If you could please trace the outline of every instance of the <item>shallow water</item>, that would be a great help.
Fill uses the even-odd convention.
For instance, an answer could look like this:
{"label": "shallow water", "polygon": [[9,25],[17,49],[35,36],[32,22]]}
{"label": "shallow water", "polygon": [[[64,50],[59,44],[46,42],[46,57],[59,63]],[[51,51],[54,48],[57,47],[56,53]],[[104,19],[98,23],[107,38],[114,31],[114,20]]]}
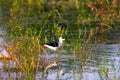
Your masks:
{"label": "shallow water", "polygon": [[[85,49],[84,53],[81,52],[77,53],[78,54],[74,56],[74,51],[72,52],[65,50],[63,52],[62,48],[58,53],[59,55],[59,59],[60,69],[61,69],[66,73],[63,75],[60,74],[60,70],[59,69],[49,70],[48,77],[47,75],[46,80],[79,80],[102,80],[100,79],[107,80],[119,80],[120,76],[120,45],[118,44],[110,44],[102,45],[104,44],[93,45],[90,44],[83,48],[84,49]],[[16,72],[18,73],[12,72],[7,72],[3,71],[3,66],[4,66],[1,61],[0,64],[0,78],[3,80],[11,78],[14,79],[20,79],[20,77],[25,76],[25,73],[23,76],[23,73],[21,72]],[[35,74],[35,80],[42,80],[42,72],[37,72],[39,73]],[[54,59],[54,55],[53,52],[50,51],[51,54],[49,54],[49,61],[51,61],[51,63]],[[44,55],[40,57],[45,57]],[[82,58],[80,58],[81,56],[82,54]],[[89,50],[87,49],[90,48]]]}
{"label": "shallow water", "polygon": [[[61,68],[65,71],[65,74],[64,75],[60,75],[58,71],[58,75],[59,74],[57,78],[57,73],[52,71],[48,73],[50,74],[48,75],[47,79],[50,80],[56,80],[56,78],[64,80],[98,80],[103,79],[103,80],[105,79],[110,80],[108,79],[115,80],[115,79],[118,80],[120,77],[120,62],[119,64],[120,60],[120,45],[116,44],[110,44],[108,45],[92,45],[91,49],[91,53],[87,53],[86,55],[89,55],[87,59],[82,58],[84,63],[81,62],[81,58],[80,60],[78,55],[78,58],[77,56],[73,56],[73,54],[64,54],[60,55],[59,61],[60,61]],[[99,76],[102,75],[102,77]],[[80,54],[82,54],[81,52]]]}

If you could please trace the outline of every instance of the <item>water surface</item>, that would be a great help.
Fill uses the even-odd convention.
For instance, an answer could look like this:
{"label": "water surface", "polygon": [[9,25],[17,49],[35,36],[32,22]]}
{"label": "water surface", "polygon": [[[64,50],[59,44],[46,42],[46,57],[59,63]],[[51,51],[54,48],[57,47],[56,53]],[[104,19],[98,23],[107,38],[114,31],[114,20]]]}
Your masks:
{"label": "water surface", "polygon": [[[60,55],[59,59],[61,67],[65,72],[65,74],[64,75],[60,75],[59,72],[59,70],[53,70],[49,71],[49,73],[47,79],[48,80],[54,80],[58,79],[63,80],[102,80],[100,79],[107,80],[119,80],[120,76],[120,45],[118,44],[100,44],[96,45],[91,45],[93,46],[89,45],[84,48],[90,47],[91,50],[87,51],[87,50],[83,53],[80,53],[76,56],[74,56],[75,53],[72,54],[72,52],[70,53],[66,51],[59,51],[59,53],[64,53]],[[51,54],[50,57],[51,61],[53,58],[53,54]],[[36,76],[40,78],[40,74],[39,72]],[[82,58],[80,58],[80,55],[82,54]],[[87,55],[87,59],[86,57]]]}

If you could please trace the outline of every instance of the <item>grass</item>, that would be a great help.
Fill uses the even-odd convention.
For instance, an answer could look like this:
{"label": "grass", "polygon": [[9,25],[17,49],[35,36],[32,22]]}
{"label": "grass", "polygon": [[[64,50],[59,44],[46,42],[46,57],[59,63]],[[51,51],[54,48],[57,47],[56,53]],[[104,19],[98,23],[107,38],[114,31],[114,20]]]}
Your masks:
{"label": "grass", "polygon": [[[40,56],[43,52],[41,51],[40,47],[42,43],[47,42],[45,41],[47,40],[42,37],[45,37],[40,35],[44,35],[43,33],[43,29],[44,27],[40,29],[40,33],[39,31],[38,36],[34,35],[35,32],[37,35],[37,29],[33,30],[33,28],[32,27],[24,28],[28,26],[17,26],[13,28],[11,28],[11,32],[13,32],[9,34],[9,39],[8,38],[8,37],[6,38],[10,41],[6,41],[9,42],[6,44],[10,46],[7,46],[7,50],[11,55],[13,60],[17,62],[17,64],[22,71],[27,73],[27,77],[29,80],[33,80],[34,76],[33,74],[37,72],[39,71],[37,70],[41,70],[46,67],[47,63],[45,60],[40,58]],[[55,34],[56,37],[61,36],[64,32],[65,34],[65,29],[61,30],[61,27],[58,27],[56,24],[53,28],[52,33]],[[50,38],[51,36],[47,36],[44,38],[51,39]],[[48,22],[44,22],[46,23],[43,26],[47,23]],[[43,39],[41,41],[41,38],[43,38]],[[37,68],[42,68],[40,69]],[[21,34],[22,33],[24,34]]]}
{"label": "grass", "polygon": [[[96,44],[101,42],[104,41],[105,36],[112,30],[113,30],[116,22],[119,23],[119,18],[118,18],[120,13],[119,11],[119,4],[118,7],[113,7],[115,6],[112,2],[110,5],[110,1],[105,0],[103,3],[99,4],[99,0],[96,1],[97,5],[95,6],[93,1],[82,1],[76,0],[70,1],[72,0],[64,1],[63,3],[63,0],[58,1],[54,0],[46,2],[44,1],[46,0],[35,0],[37,1],[32,0],[24,1],[25,0],[20,1],[18,0],[14,1],[10,1],[2,0],[1,9],[4,23],[3,25],[3,29],[7,31],[7,34],[5,35],[6,41],[9,46],[7,46],[7,49],[9,53],[13,56],[11,60],[16,61],[19,66],[21,70],[27,73],[27,78],[31,80],[35,79],[33,73],[35,73],[39,72],[38,67],[42,68],[46,66],[47,65],[44,59],[43,60],[39,57],[37,57],[43,53],[40,48],[40,45],[46,42],[50,42],[48,40],[52,41],[60,36],[64,35],[66,39],[65,45],[66,44],[74,45],[75,46],[71,47],[68,46],[68,48],[64,47],[64,50],[72,50],[71,54],[76,55],[74,56],[79,55],[79,58],[82,69],[83,72],[84,70],[85,64],[89,59],[92,55],[90,50],[86,52],[86,48],[85,50],[83,46],[84,43],[87,47],[87,44],[91,43],[95,43]],[[101,73],[107,74],[105,67],[102,71],[102,69],[98,70],[98,73],[101,79],[102,80],[103,79],[103,75]],[[103,9],[106,9],[107,12],[105,14]],[[102,10],[103,14],[98,12],[100,11],[98,10]],[[118,8],[118,9],[117,14],[116,12],[116,8]],[[85,54],[83,53],[91,53],[89,54]],[[5,16],[6,16],[8,17],[6,19]],[[6,6],[8,7],[6,10]],[[4,11],[9,11],[7,12]]]}

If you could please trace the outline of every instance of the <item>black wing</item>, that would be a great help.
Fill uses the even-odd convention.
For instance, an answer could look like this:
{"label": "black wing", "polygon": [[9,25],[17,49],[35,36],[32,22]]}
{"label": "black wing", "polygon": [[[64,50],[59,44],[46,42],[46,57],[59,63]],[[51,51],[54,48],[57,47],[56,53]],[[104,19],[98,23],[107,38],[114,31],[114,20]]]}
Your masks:
{"label": "black wing", "polygon": [[46,45],[53,46],[54,47],[58,47],[58,42],[54,42],[52,43],[46,43]]}

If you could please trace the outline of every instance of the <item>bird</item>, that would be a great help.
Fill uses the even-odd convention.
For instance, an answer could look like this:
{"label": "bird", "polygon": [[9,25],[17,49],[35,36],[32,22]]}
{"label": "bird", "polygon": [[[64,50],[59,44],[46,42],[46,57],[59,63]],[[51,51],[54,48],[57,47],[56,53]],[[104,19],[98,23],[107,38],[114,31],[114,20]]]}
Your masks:
{"label": "bird", "polygon": [[59,42],[55,42],[49,43],[44,44],[44,46],[50,49],[55,51],[60,47],[62,46],[63,42],[65,39],[66,38],[60,37],[59,40]]}
{"label": "bird", "polygon": [[[44,53],[46,53],[46,56],[48,56],[47,52],[46,52],[45,48],[51,49],[51,50],[55,51],[55,54],[59,47],[60,49],[61,45],[62,47],[63,41],[66,39],[61,36],[59,38],[59,41],[50,43],[46,43],[41,46],[42,50],[43,48]],[[47,57],[47,58],[48,58],[49,57]]]}

